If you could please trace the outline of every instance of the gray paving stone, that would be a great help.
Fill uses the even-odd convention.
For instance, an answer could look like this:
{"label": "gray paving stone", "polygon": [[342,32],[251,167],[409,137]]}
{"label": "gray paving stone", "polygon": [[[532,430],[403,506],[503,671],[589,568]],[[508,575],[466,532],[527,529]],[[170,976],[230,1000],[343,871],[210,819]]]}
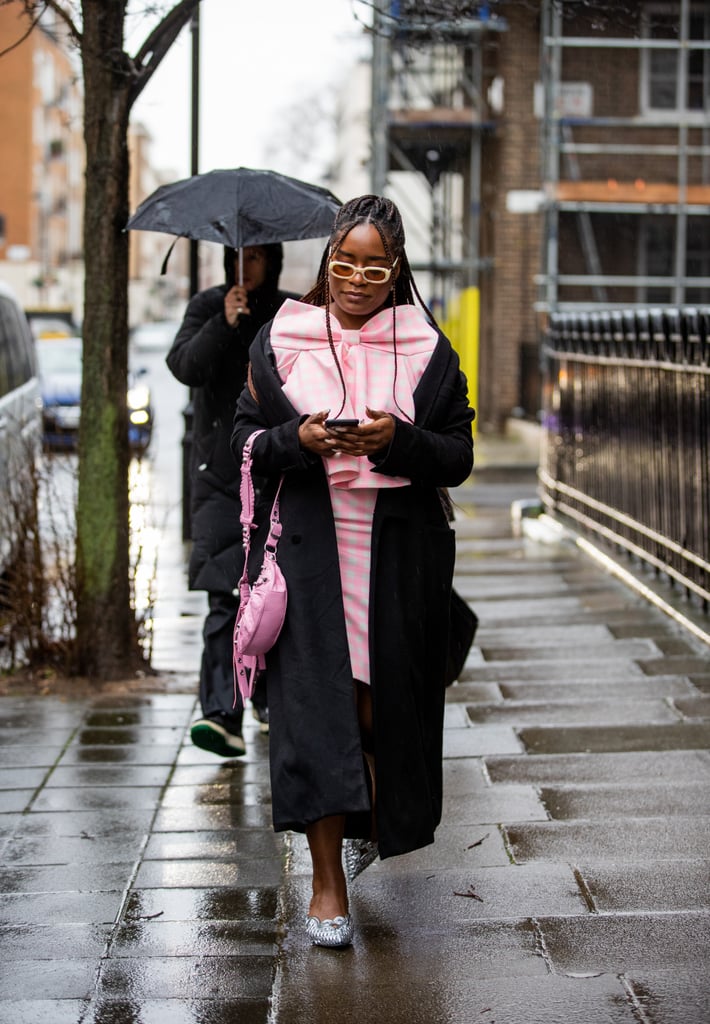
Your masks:
{"label": "gray paving stone", "polygon": [[15,836],[80,836],[97,837],[104,836],[145,834],[150,827],[154,812],[153,807],[141,810],[126,808],[101,808],[91,811],[56,811],[40,813],[33,810],[19,818],[15,830]]}
{"label": "gray paving stone", "polygon": [[699,859],[674,862],[671,871],[667,860],[630,862],[620,867],[605,865],[591,865],[579,864],[578,869],[599,913],[661,912],[710,910],[710,859]]}
{"label": "gray paving stone", "polygon": [[39,748],[32,745],[28,746],[20,744],[6,745],[0,741],[0,766],[17,768],[22,767],[37,767],[50,768],[61,758],[64,750],[64,744],[55,744],[51,746],[45,742],[47,737]]}
{"label": "gray paving stone", "polygon": [[234,860],[236,855],[250,858],[260,856],[267,858],[272,857],[281,858],[283,850],[283,838],[271,830],[232,828],[222,830],[154,833],[149,838],[143,854],[145,860],[165,860],[176,861],[196,858],[214,860],[219,859]]}
{"label": "gray paving stone", "polygon": [[7,843],[4,853],[4,863],[9,866],[33,865],[86,864],[105,864],[118,861],[125,862],[140,855],[144,842],[144,836],[138,833],[97,837],[86,835],[74,837],[53,837],[49,844],[44,836],[15,837]]}
{"label": "gray paving stone", "polygon": [[589,910],[576,882],[572,868],[567,865],[547,864],[472,867],[435,871],[423,880],[418,872],[390,869],[386,860],[376,873],[368,874],[366,884],[360,884],[353,897],[360,927],[381,920],[383,906],[390,907],[399,931],[415,928],[425,928],[427,923],[439,927],[443,922],[517,921],[524,917],[535,917],[540,914],[587,915]]}
{"label": "gray paving stone", "polygon": [[446,796],[460,796],[466,794],[477,794],[490,788],[490,781],[485,774],[483,760],[476,758],[468,759],[445,759],[443,763],[443,789]]}
{"label": "gray paving stone", "polygon": [[109,924],[115,921],[122,904],[124,893],[121,889],[111,892],[93,891],[88,899],[84,891],[69,892],[29,893],[4,894],[0,895],[0,923],[7,925],[36,925],[41,922],[52,922],[56,924]]}
{"label": "gray paving stone", "polygon": [[617,819],[600,822],[549,822],[545,824],[525,824],[504,826],[515,862],[522,863],[537,859],[570,861],[574,863],[608,861],[621,864],[642,858],[650,860],[665,860],[671,863],[705,858],[707,850],[707,840],[710,819],[699,817],[669,819]]}
{"label": "gray paving stone", "polygon": [[205,887],[210,888],[221,886],[236,886],[247,887],[255,885],[278,885],[281,879],[282,865],[280,859],[265,860],[260,858],[250,860],[242,859],[235,863],[194,859],[174,862],[161,860],[145,861],[140,864],[134,883],[139,888]]}
{"label": "gray paving stone", "polygon": [[549,645],[532,643],[528,645],[495,645],[483,643],[477,637],[477,642],[487,662],[516,661],[548,661],[589,659],[599,671],[600,663],[611,660],[652,658],[660,653],[655,643],[647,639],[607,641],[602,643],[574,641]]}
{"label": "gray paving stone", "polygon": [[164,787],[171,770],[169,764],[145,765],[123,765],[118,768],[113,765],[97,764],[95,765],[58,765],[45,780],[45,789],[68,789],[76,787],[86,787],[90,788],[105,786],[110,787],[118,785],[124,787]]}
{"label": "gray paving stone", "polygon": [[145,998],[196,1000],[242,998],[267,1000],[271,991],[273,955],[253,956],[198,956],[178,956],[129,958],[119,957],[108,959],[103,965],[97,999],[120,1000],[130,993],[130,1004],[141,1003]]}
{"label": "gray paving stone", "polygon": [[82,786],[69,788],[45,788],[32,804],[38,812],[54,812],[91,810],[122,809],[132,809],[137,810],[154,808],[159,800],[161,791],[159,787],[103,786]]}
{"label": "gray paving stone", "polygon": [[657,970],[652,972],[641,969],[632,971],[628,979],[629,984],[635,995],[641,1010],[649,1021],[659,1021],[663,1024],[706,1024],[710,1019],[710,982],[706,974],[696,970],[686,970],[676,967],[671,970]]}
{"label": "gray paving stone", "polygon": [[244,782],[240,780],[186,786],[170,787],[165,793],[160,805],[165,808],[175,808],[217,804],[246,805],[270,804],[271,800],[270,788],[266,779],[259,782]]}
{"label": "gray paving stone", "polygon": [[74,999],[20,999],[16,1000],[4,1000],[0,1005],[0,1024],[50,1024],[75,1024],[82,1019],[87,1006],[87,1002]]}
{"label": "gray paving stone", "polygon": [[13,789],[0,792],[0,812],[3,814],[11,814],[15,812],[23,812],[28,808],[32,801],[36,791],[33,787],[33,789]]}
{"label": "gray paving stone", "polygon": [[532,787],[521,787],[509,786],[504,788],[494,788],[480,792],[475,795],[457,796],[444,795],[443,807],[445,816],[462,824],[494,824],[513,821],[517,822],[547,820],[547,813],[540,799]]}
{"label": "gray paving stone", "polygon": [[503,703],[488,705],[481,704],[468,706],[468,717],[475,723],[513,723],[517,726],[524,726],[541,722],[550,726],[607,722],[611,724],[636,723],[642,718],[644,722],[673,723],[678,722],[678,714],[663,700],[625,700],[620,697],[612,701],[591,700],[565,702],[561,701],[552,702],[545,700],[523,702],[507,701]]}
{"label": "gray paving stone", "polygon": [[62,753],[61,765],[112,765],[116,766],[133,765],[172,765],[175,758],[175,748],[170,745],[135,745],[122,746],[116,745],[101,745],[85,746],[73,744]]}
{"label": "gray paving stone", "polygon": [[683,970],[696,969],[702,978],[706,977],[708,945],[710,941],[710,915],[690,912],[677,914],[639,914],[608,916],[591,916],[587,918],[539,918],[538,924],[544,937],[545,947],[553,969],[560,972],[581,971],[601,971],[622,974],[638,971],[651,972],[676,968]]}
{"label": "gray paving stone", "polygon": [[655,782],[642,787],[628,788],[622,785],[613,787],[559,788],[542,788],[540,796],[542,802],[552,820],[586,819],[603,820],[617,818],[691,816],[695,814],[710,817],[710,788],[705,782],[693,783],[686,782],[682,785],[666,785]]}
{"label": "gray paving stone", "polygon": [[[620,698],[631,701],[639,701],[656,698],[671,699],[690,697],[697,691],[687,677],[659,676],[618,680],[575,678],[570,678],[563,681],[552,681],[545,679],[501,682],[498,687],[500,693],[489,698],[492,702],[498,699],[518,701],[535,701],[544,697],[547,702],[597,700],[612,701]],[[485,703],[486,699],[482,694],[480,702]]]}
{"label": "gray paving stone", "polygon": [[133,887],[127,897],[123,913],[123,920],[127,922],[148,920],[175,921],[272,921],[277,915],[278,890],[273,886],[264,885],[245,888],[226,888],[221,886],[210,888],[154,888],[144,889]]}
{"label": "gray paving stone", "polygon": [[518,753],[523,749],[512,728],[499,725],[487,725],[474,728],[470,727],[465,729],[450,729],[445,732],[444,739],[444,758],[480,756],[490,754]]}
{"label": "gray paving stone", "polygon": [[680,698],[675,698],[674,703],[675,707],[682,713],[685,718],[696,720],[702,720],[706,721],[710,720],[710,694],[705,695],[691,696]]}
{"label": "gray paving stone", "polygon": [[473,703],[479,701],[485,702],[501,700],[503,695],[497,683],[468,683],[457,681],[448,687],[446,693],[447,708],[453,703]]}
{"label": "gray paving stone", "polygon": [[[154,999],[141,997],[139,1001],[140,1024],[228,1024],[266,1024],[270,1019],[270,1001],[264,998],[174,998]],[[88,1020],[95,1024],[122,1024],[135,1020],[136,1001],[117,998],[105,998],[95,1000],[88,1012]]]}
{"label": "gray paving stone", "polygon": [[164,727],[138,726],[91,727],[83,726],[71,740],[72,745],[83,747],[117,746],[119,747],[135,745],[149,747],[164,747],[168,750],[172,750],[183,742],[185,731],[184,727]]}
{"label": "gray paving stone", "polygon": [[611,753],[580,753],[525,756],[519,757],[486,757],[485,762],[488,775],[494,783],[524,782],[545,784],[566,785],[615,783],[624,786],[636,786],[656,782],[683,783],[692,778],[710,785],[710,752],[694,750],[665,750]]}
{"label": "gray paving stone", "polygon": [[0,891],[6,894],[68,892],[123,889],[135,863],[126,861],[117,863],[24,866],[0,866]]}
{"label": "gray paving stone", "polygon": [[0,768],[0,792],[0,812],[5,812],[4,800],[4,791],[15,790],[35,790],[43,781],[46,776],[46,769],[39,767],[14,767],[12,768]]}
{"label": "gray paving stone", "polygon": [[271,807],[264,804],[254,805],[215,804],[180,808],[160,809],[156,816],[153,830],[157,832],[182,832],[192,830],[198,831],[215,829],[220,830],[231,827],[242,828],[270,828],[272,821]]}
{"label": "gray paving stone", "polygon": [[676,725],[645,724],[614,726],[615,725],[555,728],[530,727],[521,729],[519,735],[521,741],[530,753],[560,753],[602,751],[664,750],[691,749],[706,750],[710,745],[710,724],[681,723]]}
{"label": "gray paving stone", "polygon": [[[30,993],[35,1000],[87,1000],[91,995],[99,963],[97,958],[76,959],[63,955],[45,960],[29,959],[24,961],[18,960],[13,961],[11,970],[0,972],[0,1008],[7,1001],[25,1001]],[[7,1024],[18,1024],[23,1018],[9,1020]]]}
{"label": "gray paving stone", "polygon": [[0,927],[0,943],[2,947],[4,961],[11,963],[16,960],[23,961],[34,959],[41,961],[51,960],[58,950],[71,950],[74,959],[99,958],[105,949],[111,930],[111,924],[88,924],[84,923],[58,924],[52,921],[33,924],[7,925]]}
{"label": "gray paving stone", "polygon": [[[595,661],[570,659],[528,662],[527,660],[489,663],[481,665],[467,663],[458,680],[464,682],[502,682],[508,680],[542,680],[593,679],[599,677],[599,666]],[[644,672],[637,663],[610,659],[604,662],[604,674],[607,679],[617,679],[621,681],[626,679],[643,678]]]}
{"label": "gray paving stone", "polygon": [[220,957],[271,956],[276,938],[276,921],[251,920],[231,921],[189,921],[142,920],[138,923],[134,920],[119,926],[112,939],[110,953],[111,957],[178,957],[193,956]]}

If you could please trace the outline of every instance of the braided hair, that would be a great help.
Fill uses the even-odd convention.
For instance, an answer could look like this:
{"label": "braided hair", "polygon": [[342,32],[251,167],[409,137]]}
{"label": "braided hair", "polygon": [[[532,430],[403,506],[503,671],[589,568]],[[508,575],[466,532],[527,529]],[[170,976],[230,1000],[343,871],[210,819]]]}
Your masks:
{"label": "braided hair", "polygon": [[399,259],[399,273],[391,276],[390,290],[383,308],[393,308],[393,348],[395,363],[394,371],[393,396],[395,403],[402,414],[410,418],[400,407],[396,397],[397,367],[396,322],[396,305],[415,305],[415,296],[432,326],[436,327],[435,318],[421,296],[415,283],[405,248],[405,232],[400,212],[394,202],[386,197],[368,194],[350,200],[339,208],[330,238],[322,256],[315,285],[300,301],[325,308],[326,326],[329,344],[339,375],[343,391],[343,398],[338,416],[344,407],[347,395],[345,381],[333,341],[330,314],[330,294],[328,272],[328,264],[332,255],[353,228],[362,224],[371,224],[379,233],[387,259],[392,264]]}

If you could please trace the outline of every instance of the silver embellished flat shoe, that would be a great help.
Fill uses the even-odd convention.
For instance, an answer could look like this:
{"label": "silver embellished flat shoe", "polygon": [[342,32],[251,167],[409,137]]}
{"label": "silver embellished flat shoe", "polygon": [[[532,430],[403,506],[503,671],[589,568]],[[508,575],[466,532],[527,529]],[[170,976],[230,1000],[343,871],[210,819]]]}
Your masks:
{"label": "silver embellished flat shoe", "polygon": [[344,916],[337,916],[333,919],[328,919],[321,921],[317,916],[308,916],[306,922],[306,932],[311,941],[316,945],[335,948],[349,946],[352,942],[354,928],[351,916],[348,914]]}
{"label": "silver embellished flat shoe", "polygon": [[344,844],[344,856],[346,876],[350,883],[364,870],[378,858],[378,844],[373,841],[362,839],[347,839]]}

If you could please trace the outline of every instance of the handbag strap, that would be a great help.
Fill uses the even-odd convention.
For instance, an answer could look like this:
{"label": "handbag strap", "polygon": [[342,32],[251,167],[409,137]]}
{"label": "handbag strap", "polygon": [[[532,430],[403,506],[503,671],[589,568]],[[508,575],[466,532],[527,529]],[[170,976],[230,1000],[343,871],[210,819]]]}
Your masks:
{"label": "handbag strap", "polygon": [[[253,520],[254,512],[254,490],[251,472],[252,462],[252,451],[255,438],[265,431],[257,430],[249,436],[242,452],[240,491],[241,506],[240,521],[242,525],[242,541],[244,553],[244,568],[241,580],[247,580],[247,565],[250,549],[251,531],[256,528]],[[269,532],[265,545],[265,556],[272,559],[276,558],[277,545],[282,531],[280,520],[280,493],[284,478],[282,473],[271,510]]]}

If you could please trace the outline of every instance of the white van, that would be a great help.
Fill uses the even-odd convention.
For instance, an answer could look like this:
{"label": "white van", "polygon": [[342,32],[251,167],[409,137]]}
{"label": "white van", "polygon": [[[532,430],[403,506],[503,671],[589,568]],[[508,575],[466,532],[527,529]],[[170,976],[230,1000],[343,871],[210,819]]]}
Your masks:
{"label": "white van", "polygon": [[34,340],[27,319],[12,290],[0,281],[0,572],[6,570],[16,539],[13,535],[13,510],[17,497],[18,487],[11,488],[11,481],[18,482],[20,471],[38,450],[41,439],[41,396]]}

